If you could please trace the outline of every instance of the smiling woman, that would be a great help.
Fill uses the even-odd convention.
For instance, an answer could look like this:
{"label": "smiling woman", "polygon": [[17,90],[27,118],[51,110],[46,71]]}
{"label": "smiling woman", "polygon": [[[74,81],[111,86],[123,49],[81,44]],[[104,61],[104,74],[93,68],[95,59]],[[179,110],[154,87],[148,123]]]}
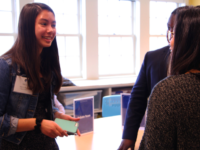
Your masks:
{"label": "smiling woman", "polygon": [[54,14],[52,12],[45,10],[43,10],[37,17],[35,23],[35,34],[37,41],[38,48],[41,53],[44,47],[48,47],[51,46],[52,41],[53,41],[56,34],[56,23]]}
{"label": "smiling woman", "polygon": [[[58,136],[67,136],[67,131],[64,130],[57,124],[53,120],[57,118],[68,120],[78,121],[80,118],[73,118],[70,116],[60,113],[54,104],[54,95],[59,91],[62,81],[56,38],[56,30],[55,26],[56,24],[54,12],[49,6],[41,3],[32,3],[24,6],[20,14],[18,32],[17,40],[15,42],[12,48],[0,58],[0,115],[0,121],[1,125],[0,132],[0,138],[2,138],[0,149],[6,149],[10,150],[23,149],[36,150],[34,149],[51,150],[59,150],[58,146],[54,138]],[[79,129],[76,134],[80,135]]]}

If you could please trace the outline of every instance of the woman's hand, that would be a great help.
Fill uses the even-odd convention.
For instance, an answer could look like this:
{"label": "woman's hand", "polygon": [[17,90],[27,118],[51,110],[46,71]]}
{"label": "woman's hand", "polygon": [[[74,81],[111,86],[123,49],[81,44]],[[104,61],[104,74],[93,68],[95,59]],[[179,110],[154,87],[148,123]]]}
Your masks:
{"label": "woman's hand", "polygon": [[[74,118],[69,115],[64,114],[59,112],[56,112],[55,115],[56,118],[65,119],[65,120],[74,121],[78,121],[81,119],[79,118]],[[81,136],[80,132],[81,131],[77,130],[77,135],[80,136]]]}
{"label": "woman's hand", "polygon": [[64,135],[67,136],[68,136],[68,135],[65,130],[61,130],[63,129],[56,123],[54,121],[43,119],[41,123],[41,132],[46,135],[52,138],[54,138],[58,136],[63,137]]}

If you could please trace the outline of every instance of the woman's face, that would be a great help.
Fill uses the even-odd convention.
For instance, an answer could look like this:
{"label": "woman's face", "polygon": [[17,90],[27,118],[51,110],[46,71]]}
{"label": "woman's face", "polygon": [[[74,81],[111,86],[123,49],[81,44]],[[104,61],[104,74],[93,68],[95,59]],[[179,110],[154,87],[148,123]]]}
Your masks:
{"label": "woman's face", "polygon": [[172,14],[171,15],[168,21],[167,26],[168,29],[167,34],[167,39],[168,43],[170,43],[170,39],[169,32],[173,32],[174,24],[176,15]]}
{"label": "woman's face", "polygon": [[174,46],[174,35],[170,41],[170,50],[173,50]]}
{"label": "woman's face", "polygon": [[37,44],[41,54],[43,48],[46,47],[50,47],[53,40],[54,40],[56,33],[56,27],[55,29],[56,24],[55,17],[53,13],[47,10],[42,10],[36,18],[35,25],[35,34],[37,42],[38,46]]}

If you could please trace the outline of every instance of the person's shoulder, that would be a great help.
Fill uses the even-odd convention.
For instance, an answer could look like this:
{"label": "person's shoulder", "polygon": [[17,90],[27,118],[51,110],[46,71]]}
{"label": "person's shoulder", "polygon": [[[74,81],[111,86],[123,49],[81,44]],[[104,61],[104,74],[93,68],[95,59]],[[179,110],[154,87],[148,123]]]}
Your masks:
{"label": "person's shoulder", "polygon": [[[0,73],[1,79],[3,77],[4,79],[5,76],[9,76],[11,72],[12,66],[12,59],[10,57],[4,56],[0,56],[0,71],[1,73]],[[4,73],[2,74],[1,75],[2,72]]]}
{"label": "person's shoulder", "polygon": [[1,65],[6,64],[9,66],[12,65],[12,60],[10,56],[8,55],[4,55],[0,56],[0,63]]}
{"label": "person's shoulder", "polygon": [[182,74],[180,75],[174,75],[167,77],[159,82],[155,85],[150,96],[150,99],[153,100],[153,103],[161,104],[165,105],[176,104],[176,106],[178,101],[179,103],[180,97],[180,96],[187,97],[183,95],[194,95],[192,94],[196,92],[194,91],[199,91],[200,89],[200,78],[193,74]]}
{"label": "person's shoulder", "polygon": [[151,55],[164,54],[170,52],[169,46],[166,46],[155,50],[149,51],[148,50],[147,55]]}
{"label": "person's shoulder", "polygon": [[158,62],[163,61],[167,59],[170,53],[170,51],[169,46],[164,46],[166,47],[163,47],[159,49],[152,51],[148,51],[145,56],[144,59],[144,61],[150,65],[150,64],[157,65]]}
{"label": "person's shoulder", "polygon": [[190,85],[194,85],[195,83],[200,84],[200,79],[199,79],[192,74],[182,74],[178,75],[175,75],[169,76],[160,81],[155,85],[154,90],[158,90],[159,88],[160,92],[170,90],[174,91],[171,89],[178,89],[184,87],[186,87]]}
{"label": "person's shoulder", "polygon": [[172,75],[165,78],[160,81],[156,84],[154,88],[162,88],[162,87],[166,88],[166,86],[171,86],[169,87],[176,85],[178,85],[174,83],[178,81],[183,78],[184,78],[184,74],[181,75]]}

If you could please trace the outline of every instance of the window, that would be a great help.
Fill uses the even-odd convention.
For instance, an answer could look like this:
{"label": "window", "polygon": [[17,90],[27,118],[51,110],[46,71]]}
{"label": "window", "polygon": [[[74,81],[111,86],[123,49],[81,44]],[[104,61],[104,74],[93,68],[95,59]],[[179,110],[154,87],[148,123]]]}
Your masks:
{"label": "window", "polygon": [[14,42],[16,38],[16,27],[18,14],[17,9],[16,9],[18,5],[17,1],[9,0],[0,0],[0,17],[1,21],[0,28],[0,46],[1,44],[0,51],[0,55],[4,54],[7,51],[11,48],[14,43]]}
{"label": "window", "polygon": [[167,46],[168,44],[166,37],[167,29],[167,23],[172,11],[178,7],[185,5],[182,3],[171,2],[155,1],[150,1],[150,40],[149,38],[150,46],[150,50],[155,50],[162,47]]}
{"label": "window", "polygon": [[134,44],[133,21],[133,3],[129,1],[109,0],[98,0],[98,31],[99,35],[98,42],[98,52],[99,66],[98,64],[99,70],[99,76],[134,74]]}

